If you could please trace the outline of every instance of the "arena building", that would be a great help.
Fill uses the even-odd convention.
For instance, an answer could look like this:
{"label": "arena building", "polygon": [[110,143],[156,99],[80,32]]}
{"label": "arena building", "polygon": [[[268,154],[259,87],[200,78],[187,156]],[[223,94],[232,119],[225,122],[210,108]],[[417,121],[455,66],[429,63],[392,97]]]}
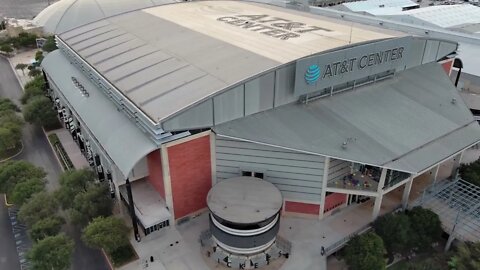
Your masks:
{"label": "arena building", "polygon": [[256,177],[272,183],[282,194],[281,214],[323,218],[347,205],[370,198],[374,203],[372,219],[378,216],[384,195],[404,185],[403,202],[405,207],[415,177],[430,170],[435,179],[440,163],[454,159],[453,172],[458,167],[463,151],[480,141],[480,128],[448,77],[457,49],[457,42],[414,36],[369,26],[347,24],[343,21],[262,3],[234,1],[199,1],[166,4],[118,13],[57,33],[56,38],[59,49],[49,54],[42,63],[49,93],[60,116],[100,178],[111,183],[112,194],[129,205],[145,236],[207,210],[207,195],[212,186],[224,180],[242,176]]}

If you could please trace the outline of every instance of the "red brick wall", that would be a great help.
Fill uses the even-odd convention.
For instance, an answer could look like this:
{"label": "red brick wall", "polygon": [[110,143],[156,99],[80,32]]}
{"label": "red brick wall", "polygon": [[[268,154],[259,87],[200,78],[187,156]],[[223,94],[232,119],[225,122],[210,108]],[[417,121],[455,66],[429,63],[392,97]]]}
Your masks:
{"label": "red brick wall", "polygon": [[210,136],[206,135],[177,145],[167,147],[170,172],[175,219],[181,218],[206,207],[206,196],[212,185],[212,181],[210,151]]}
{"label": "red brick wall", "polygon": [[345,194],[337,193],[333,193],[326,196],[325,201],[324,213],[328,212],[342,205],[346,202],[347,198],[347,195]]}
{"label": "red brick wall", "polygon": [[303,203],[297,202],[285,201],[285,211],[288,212],[317,215],[319,214],[320,205],[315,204]]}
{"label": "red brick wall", "polygon": [[450,60],[446,60],[446,61],[441,63],[442,66],[445,71],[448,75],[450,75],[452,66],[453,66],[453,63],[454,59],[448,59]]}
{"label": "red brick wall", "polygon": [[149,180],[159,194],[160,194],[163,199],[165,199],[165,190],[163,180],[163,172],[161,160],[160,150],[155,150],[147,155],[147,163],[149,174],[148,180]]}

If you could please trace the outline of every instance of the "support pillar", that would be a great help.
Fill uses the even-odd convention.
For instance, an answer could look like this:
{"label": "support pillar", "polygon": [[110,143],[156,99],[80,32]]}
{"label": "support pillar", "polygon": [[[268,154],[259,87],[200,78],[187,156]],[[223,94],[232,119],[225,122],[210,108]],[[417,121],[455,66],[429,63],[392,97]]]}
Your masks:
{"label": "support pillar", "polygon": [[165,197],[166,205],[171,215],[170,219],[169,221],[171,225],[175,224],[175,215],[173,201],[173,197],[172,190],[170,173],[169,166],[168,150],[166,146],[162,144],[161,149],[161,155],[163,175],[163,181],[165,192]]}
{"label": "support pillar", "polygon": [[132,191],[131,189],[131,185],[129,180],[127,177],[126,182],[126,189],[129,203],[130,217],[131,215],[132,224],[134,232],[135,238],[138,242],[140,241],[140,237],[138,229],[137,219],[136,217],[134,204]]}
{"label": "support pillar", "polygon": [[405,185],[403,194],[402,199],[402,209],[404,210],[408,207],[408,203],[409,197],[411,190],[413,182],[413,176],[410,176],[409,180],[407,181]]}
{"label": "support pillar", "polygon": [[431,181],[433,186],[435,185],[438,179],[438,176],[440,165],[439,163],[438,165],[436,165],[433,172],[431,177]]}
{"label": "support pillar", "polygon": [[454,178],[456,177],[457,171],[460,166],[461,161],[463,156],[464,151],[462,151],[454,157],[452,169],[451,173],[451,177]]}
{"label": "support pillar", "polygon": [[448,252],[451,246],[451,245],[455,239],[455,238],[453,234],[450,234],[446,244],[445,247],[444,251],[447,252]]}
{"label": "support pillar", "polygon": [[330,163],[330,157],[325,157],[324,163],[324,167],[323,174],[322,183],[321,198],[320,202],[319,219],[323,219],[324,215],[325,205],[326,194],[326,190],[328,182],[329,169]]}
{"label": "support pillar", "polygon": [[380,178],[377,189],[377,194],[375,200],[372,216],[372,219],[375,220],[378,216],[380,212],[381,205],[383,197],[383,192],[382,192],[385,182],[388,169],[384,168],[382,168],[382,170]]}

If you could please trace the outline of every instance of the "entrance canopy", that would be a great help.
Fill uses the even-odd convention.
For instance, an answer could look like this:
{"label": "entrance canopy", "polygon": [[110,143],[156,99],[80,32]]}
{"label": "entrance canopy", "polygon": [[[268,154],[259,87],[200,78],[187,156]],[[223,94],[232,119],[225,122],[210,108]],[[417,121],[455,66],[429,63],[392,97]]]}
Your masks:
{"label": "entrance canopy", "polygon": [[[109,156],[126,178],[130,171],[141,158],[157,148],[156,144],[152,141],[130,120],[121,112],[119,112],[113,103],[90,82],[78,69],[74,67],[66,57],[58,50],[48,54],[42,62],[42,66],[45,71],[52,79],[55,87],[69,104],[70,109],[76,113],[85,124],[80,128],[84,129],[87,128],[95,137]],[[88,97],[82,94],[81,90],[73,83],[73,77],[88,93]]]}
{"label": "entrance canopy", "polygon": [[434,165],[480,140],[480,126],[475,122],[471,113],[439,64],[431,63],[398,73],[392,78],[305,104],[290,104],[268,111],[259,113],[214,127],[215,132],[220,136],[268,145],[372,165],[415,174]]}

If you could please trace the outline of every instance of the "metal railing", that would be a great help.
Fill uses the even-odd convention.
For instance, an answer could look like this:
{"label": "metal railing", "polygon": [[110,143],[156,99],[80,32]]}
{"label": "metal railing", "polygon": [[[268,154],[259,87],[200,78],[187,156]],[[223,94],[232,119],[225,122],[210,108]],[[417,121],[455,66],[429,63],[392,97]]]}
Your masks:
{"label": "metal railing", "polygon": [[341,239],[336,242],[325,248],[325,255],[328,256],[339,250],[349,241],[354,237],[360,234],[362,234],[368,231],[372,228],[371,223],[369,223],[354,232]]}

